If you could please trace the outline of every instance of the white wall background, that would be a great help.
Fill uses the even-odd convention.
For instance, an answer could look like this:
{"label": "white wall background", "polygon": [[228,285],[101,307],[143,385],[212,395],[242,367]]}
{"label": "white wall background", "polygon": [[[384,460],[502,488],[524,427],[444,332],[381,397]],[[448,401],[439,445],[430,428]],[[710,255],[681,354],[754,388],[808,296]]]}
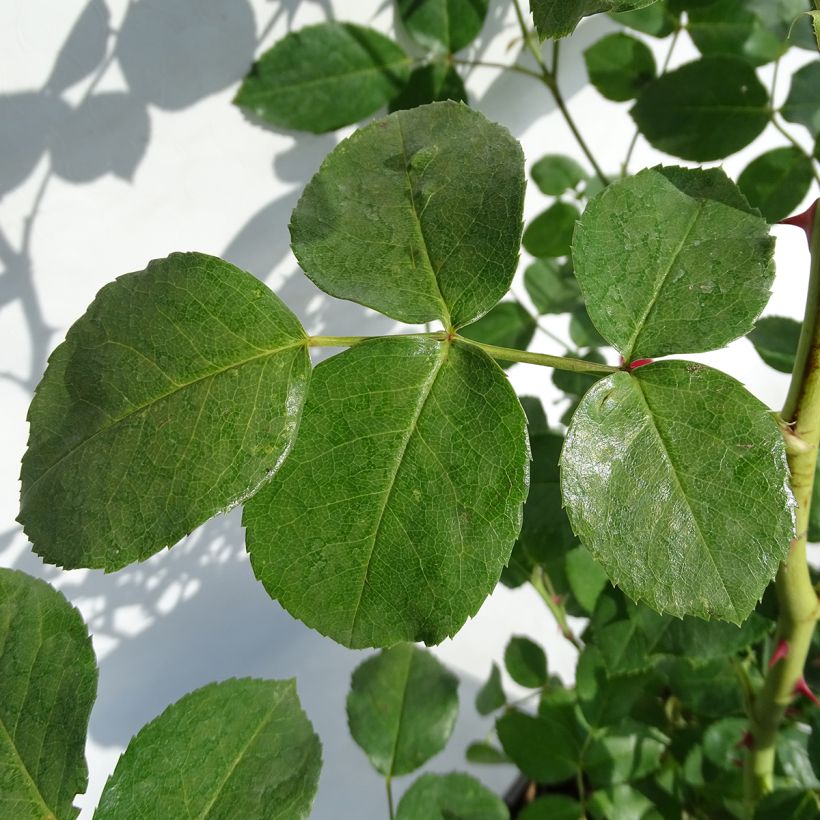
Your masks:
{"label": "white wall background", "polygon": [[[391,0],[6,0],[0,7],[0,494],[0,563],[48,579],[77,605],[91,628],[100,667],[99,695],[91,720],[88,754],[91,776],[88,794],[77,801],[87,818],[129,737],[183,694],[208,682],[234,676],[297,677],[301,699],[323,741],[325,762],[314,818],[385,817],[383,785],[348,735],[343,706],[350,673],[366,653],[346,651],[296,622],[266,595],[249,570],[237,513],[213,520],[170,551],[110,576],[97,571],[59,571],[35,557],[16,523],[19,462],[27,440],[26,410],[49,353],[105,282],[176,250],[197,250],[222,256],[265,280],[296,311],[310,333],[350,334],[390,332],[394,323],[355,305],[326,299],[299,271],[288,247],[287,221],[300,192],[329,150],[348,132],[317,137],[252,126],[229,101],[253,58],[292,28],[333,17],[394,31],[396,22]],[[468,741],[483,736],[491,724],[475,715],[472,702],[478,683],[501,656],[509,634],[527,634],[547,644],[551,668],[570,680],[575,657],[535,594],[499,588],[456,638],[435,649],[440,658],[462,676],[460,721],[448,750],[429,765],[432,770],[466,769],[463,753]],[[475,68],[466,81],[474,105],[522,140],[529,165],[548,151],[580,156],[544,88],[525,76]],[[606,169],[617,172],[633,131],[627,108],[604,101],[586,84],[581,51],[613,25],[601,16],[586,21],[562,52],[561,84],[581,128]],[[799,230],[778,228],[778,276],[768,313],[800,317],[807,279],[805,240]],[[773,408],[781,405],[788,379],[762,365],[747,342],[741,341],[718,353],[694,357],[730,372]],[[483,35],[470,51],[487,60],[512,61],[518,49],[516,27],[509,0],[494,0]],[[543,396],[554,424],[561,415],[547,370],[518,365],[509,374],[517,390]],[[726,161],[726,171],[735,176],[762,148],[785,144],[771,127],[756,147]],[[512,769],[487,767],[477,773],[501,792],[510,780]],[[641,142],[632,167],[639,168],[664,159]],[[547,203],[533,187],[527,195],[528,219]],[[533,348],[561,354],[562,348],[539,333]],[[796,51],[785,62],[788,70],[812,57]],[[674,63],[691,58],[692,47],[682,41]],[[85,9],[85,25],[69,36]],[[656,44],[660,62],[669,41]],[[808,145],[807,134],[795,126],[792,131]],[[400,793],[413,778],[396,783]]]}

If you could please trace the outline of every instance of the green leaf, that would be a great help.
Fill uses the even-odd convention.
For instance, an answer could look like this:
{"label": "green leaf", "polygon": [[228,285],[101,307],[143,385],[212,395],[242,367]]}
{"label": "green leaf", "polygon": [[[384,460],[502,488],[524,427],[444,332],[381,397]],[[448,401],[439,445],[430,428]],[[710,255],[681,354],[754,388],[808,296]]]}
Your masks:
{"label": "green leaf", "polygon": [[[584,395],[591,386],[597,383],[599,377],[589,374],[555,369],[553,373],[552,380],[556,387],[570,396],[579,398]],[[605,357],[596,350],[592,350],[580,358],[586,361],[605,363]]]}
{"label": "green leaf", "polygon": [[808,747],[810,735],[797,725],[792,724],[783,726],[777,736],[776,748],[777,760],[780,768],[790,784],[808,788],[816,789],[820,788],[820,782],[816,776],[813,768]]}
{"label": "green leaf", "polygon": [[585,752],[582,765],[593,786],[598,787],[605,787],[642,778],[654,771],[660,766],[661,757],[668,743],[668,739],[656,729],[625,720],[618,728],[610,727],[602,735],[593,737]]}
{"label": "green leaf", "polygon": [[629,361],[680,352],[699,352],[718,348],[748,332],[769,298],[774,269],[771,259],[774,245],[765,219],[706,197],[691,197],[657,170],[649,168],[632,177],[612,184],[590,203],[575,231],[573,254],[576,276],[583,292],[590,317],[599,331]]}
{"label": "green leaf", "polygon": [[114,571],[172,545],[204,521],[251,496],[278,469],[295,436],[310,373],[306,336],[297,319],[266,286],[249,274],[217,258],[189,252],[150,263],[145,271],[128,274],[103,288],[54,353],[31,406],[29,448],[23,460],[20,519],[39,556],[65,568],[88,567]]}
{"label": "green leaf", "polygon": [[522,243],[527,252],[536,257],[557,257],[569,255],[575,223],[581,214],[574,205],[562,201],[558,201],[528,224],[524,233]]}
{"label": "green leaf", "polygon": [[484,765],[508,764],[512,761],[499,749],[487,742],[472,742],[468,747],[465,754],[467,761],[475,764]]}
{"label": "green leaf", "polygon": [[445,774],[426,774],[417,779],[404,795],[397,808],[396,820],[509,820],[509,812],[504,802],[496,795],[471,776],[460,773]]}
{"label": "green leaf", "polygon": [[552,259],[537,259],[526,268],[524,275],[524,285],[533,303],[540,314],[561,313],[572,311],[582,304],[580,288],[572,270],[572,266],[567,264],[560,265]]}
{"label": "green leaf", "polygon": [[401,644],[368,659],[354,671],[347,701],[348,724],[354,740],[366,753],[374,768],[388,778],[413,772],[445,747],[453,731],[458,711],[458,679],[437,661],[431,653],[408,644]]}
{"label": "green leaf", "polygon": [[792,373],[801,330],[801,323],[793,319],[784,317],[767,316],[759,320],[752,331],[747,335],[757,352],[766,364],[782,373]]}
{"label": "green leaf", "polygon": [[505,650],[504,659],[506,668],[511,678],[520,685],[527,688],[537,688],[543,686],[547,681],[547,659],[543,649],[533,641],[523,636],[512,636]]}
{"label": "green leaf", "polygon": [[673,33],[679,24],[679,19],[669,8],[665,0],[658,0],[650,5],[636,10],[611,14],[612,19],[622,25],[648,35],[663,38]]}
{"label": "green leaf", "polygon": [[749,62],[742,58],[725,55],[706,56],[664,74],[644,87],[630,112],[640,131],[655,148],[681,158],[700,162],[721,159],[748,145],[763,131],[770,119],[768,95]]}
{"label": "green leaf", "polygon": [[706,730],[703,740],[703,751],[706,758],[721,769],[730,771],[735,765],[735,761],[740,755],[740,742],[748,727],[748,720],[740,717],[728,717],[712,723]]}
{"label": "green leaf", "polygon": [[397,4],[399,16],[410,34],[422,47],[453,53],[462,49],[475,39],[483,26],[488,10],[489,0],[398,0]]}
{"label": "green leaf", "polygon": [[517,816],[517,820],[582,820],[584,814],[582,806],[575,800],[564,795],[556,794],[542,796],[525,806]]}
{"label": "green leaf", "polygon": [[254,571],[266,588],[292,615],[348,647],[388,646],[404,639],[436,643],[455,633],[491,591],[509,557],[521,524],[521,507],[527,491],[529,451],[522,408],[501,369],[481,351],[464,343],[441,343],[425,338],[398,337],[368,341],[321,363],[316,370],[295,447],[275,479],[245,506],[244,522]]}
{"label": "green leaf", "polygon": [[462,78],[452,64],[440,61],[435,61],[414,69],[406,85],[396,97],[390,101],[389,112],[413,108],[433,102],[450,100],[468,103],[468,97]]}
{"label": "green leaf", "polygon": [[696,714],[709,718],[717,718],[729,715],[742,715],[744,710],[736,674],[728,657],[693,666],[687,659],[677,659],[665,665],[669,689],[687,708]]}
{"label": "green leaf", "polygon": [[394,113],[365,127],[334,148],[306,188],[292,216],[290,228],[294,253],[308,276],[328,294],[364,304],[403,322],[418,323],[440,319],[446,326],[467,324],[487,312],[508,291],[519,255],[524,183],[523,156],[520,146],[505,129],[459,103],[441,102]]}
{"label": "green leaf", "polygon": [[506,704],[506,697],[502,685],[500,670],[497,664],[493,663],[491,669],[489,677],[478,692],[475,701],[475,707],[479,714],[483,715],[487,715],[500,708]]}
{"label": "green leaf", "polygon": [[602,38],[584,51],[584,58],[590,82],[605,98],[616,101],[626,101],[634,98],[643,86],[656,77],[656,67],[653,53],[641,40],[623,33],[613,33]]}
{"label": "green leaf", "polygon": [[588,550],[582,546],[569,550],[566,557],[566,572],[569,584],[574,597],[585,611],[590,613],[594,610],[597,599],[608,583],[607,575],[601,567],[592,557]]}
{"label": "green leaf", "polygon": [[753,206],[757,207],[770,223],[775,223],[789,215],[802,201],[809,189],[813,179],[812,160],[801,150],[792,146],[774,149],[765,153],[750,163],[738,177],[738,185]]}
{"label": "green leaf", "polygon": [[257,61],[243,82],[233,102],[274,126],[321,133],[352,124],[374,113],[400,91],[409,78],[411,59],[397,44],[373,29],[346,23],[326,22],[290,33],[278,42]]}
{"label": "green leaf", "polygon": [[579,657],[576,672],[576,686],[579,705],[584,716],[592,727],[599,727],[620,724],[630,713],[638,699],[642,696],[647,679],[647,675],[612,676],[608,674],[600,649],[595,644],[588,644]]}
{"label": "green leaf", "polygon": [[641,8],[649,5],[656,0],[530,0],[530,6],[536,29],[541,38],[556,38],[564,37],[572,33],[582,17],[601,12],[617,12]]}
{"label": "green leaf", "polygon": [[[533,338],[536,327],[536,321],[522,305],[517,302],[510,301],[499,303],[480,319],[459,331],[461,336],[482,343],[520,350],[526,350]],[[498,362],[503,369],[511,367],[513,362]]]}
{"label": "green leaf", "polygon": [[586,181],[588,176],[582,167],[572,158],[562,155],[549,154],[543,157],[536,162],[530,170],[531,177],[543,194],[558,196],[569,190],[577,188],[580,183]]}
{"label": "green leaf", "polygon": [[805,65],[793,74],[790,89],[786,100],[781,109],[782,116],[788,121],[804,125],[815,138],[820,137],[820,61],[815,60]]}
{"label": "green leaf", "polygon": [[820,800],[815,792],[801,789],[780,789],[763,797],[756,807],[754,816],[754,820],[782,820],[787,817],[791,820],[815,820],[820,814]]}
{"label": "green leaf", "polygon": [[626,784],[621,784],[605,789],[598,789],[592,794],[588,803],[588,808],[592,817],[596,820],[610,820],[614,818],[621,820],[662,820],[663,815],[659,813],[650,800],[636,788]]}
{"label": "green leaf", "polygon": [[270,818],[275,817],[308,818],[317,789],[321,764],[321,744],[298,700],[295,681],[272,681],[244,678],[209,684],[183,697],[148,724],[130,741],[105,787],[94,820],[119,820],[126,817],[149,817]]}
{"label": "green leaf", "polygon": [[607,342],[595,327],[587,312],[586,307],[583,305],[573,311],[570,318],[569,329],[570,337],[575,345],[581,348],[594,348],[606,346]]}
{"label": "green leaf", "polygon": [[759,210],[751,206],[747,198],[735,183],[719,168],[688,168],[677,166],[658,166],[651,168],[663,176],[682,192],[691,198],[699,200],[711,200],[756,216],[760,215]]}
{"label": "green leaf", "polygon": [[572,421],[562,456],[562,494],[574,530],[615,583],[631,598],[645,601],[655,610],[681,616],[688,614],[740,623],[749,615],[786,556],[793,533],[793,508],[782,436],[768,409],[732,378],[702,365],[671,361],[647,365],[630,373],[620,372],[601,380],[586,394]]}
{"label": "green leaf", "polygon": [[806,10],[811,4],[811,0],[747,0],[748,7],[769,31],[770,31],[780,40],[799,47],[815,51],[817,45],[812,33],[812,27]]}
{"label": "green leaf", "polygon": [[71,805],[76,795],[85,791],[89,779],[84,754],[89,715],[96,695],[97,679],[96,661],[87,630],[80,615],[59,592],[44,582],[18,571],[0,568],[0,743],[0,816],[16,820],[44,820],[48,818],[75,818],[79,811]]}

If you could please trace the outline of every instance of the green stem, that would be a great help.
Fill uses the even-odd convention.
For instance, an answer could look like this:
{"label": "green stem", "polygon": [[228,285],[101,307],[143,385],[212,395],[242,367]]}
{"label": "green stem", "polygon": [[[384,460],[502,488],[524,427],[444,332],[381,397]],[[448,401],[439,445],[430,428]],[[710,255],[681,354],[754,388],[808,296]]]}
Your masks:
{"label": "green stem", "polygon": [[558,601],[554,589],[548,576],[541,567],[535,567],[530,580],[532,585],[543,599],[556,621],[564,637],[579,650],[583,650],[583,645],[573,632],[567,620],[567,614],[563,604]]}
{"label": "green stem", "polygon": [[751,816],[758,799],[773,789],[773,773],[777,733],[784,714],[795,694],[795,687],[801,679],[818,615],[818,599],[810,578],[806,555],[808,521],[820,436],[820,207],[815,207],[811,248],[811,268],[805,316],[789,392],[782,415],[783,420],[802,446],[787,448],[792,487],[797,504],[796,533],[787,560],[781,565],[775,582],[779,608],[776,645],[786,642],[788,653],[768,669],[762,688],[755,698],[750,719],[752,746],[745,765],[745,799],[747,813]]}
{"label": "green stem", "polygon": [[394,820],[395,815],[394,810],[394,804],[392,792],[392,780],[390,776],[387,776],[385,779],[387,800],[388,804],[389,816],[389,820]]}
{"label": "green stem", "polygon": [[443,341],[447,339],[447,335],[443,330],[438,332],[426,333],[397,334],[382,336],[312,336],[308,337],[308,346],[313,347],[351,347],[367,341],[385,338],[425,338],[439,341]]}
{"label": "green stem", "polygon": [[480,67],[507,70],[540,80],[542,79],[540,73],[516,64],[509,64],[480,60],[468,60],[451,58],[452,64],[461,65],[467,67]]}

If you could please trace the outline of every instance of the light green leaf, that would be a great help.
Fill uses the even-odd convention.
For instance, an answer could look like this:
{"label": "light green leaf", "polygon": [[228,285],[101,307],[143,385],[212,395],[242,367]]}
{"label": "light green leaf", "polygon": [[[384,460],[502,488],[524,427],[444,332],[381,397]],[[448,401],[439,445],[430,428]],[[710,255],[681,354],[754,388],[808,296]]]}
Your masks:
{"label": "light green leaf", "polygon": [[602,568],[592,557],[588,550],[581,545],[569,551],[566,557],[566,572],[569,584],[574,597],[585,611],[590,613],[594,610],[597,599],[608,583],[607,575]]}
{"label": "light green leaf", "polygon": [[410,34],[418,43],[426,48],[452,53],[459,51],[475,39],[483,26],[488,10],[489,0],[398,0],[397,4],[399,16]]}
{"label": "light green leaf", "polygon": [[366,753],[373,767],[386,777],[406,774],[416,770],[445,747],[452,733],[458,712],[458,679],[437,661],[431,653],[408,644],[401,644],[368,659],[354,671],[347,701],[348,724],[354,740]]}
{"label": "light green leaf", "polygon": [[758,208],[766,219],[771,223],[775,223],[789,215],[799,205],[810,188],[813,178],[812,160],[801,150],[792,146],[770,150],[751,162],[738,177],[738,186],[748,199],[751,205]]}
{"label": "light green leaf", "polygon": [[557,794],[542,796],[525,806],[517,816],[517,820],[582,820],[584,816],[583,809],[579,803],[571,798],[564,795]]}
{"label": "light green leaf", "polygon": [[764,219],[710,198],[690,196],[655,169],[647,169],[633,177],[614,183],[592,201],[579,222],[575,234],[573,253],[576,276],[583,292],[590,317],[601,334],[629,361],[680,352],[698,352],[718,348],[749,331],[769,297],[774,270],[771,260],[774,244]]}
{"label": "light green leaf", "polygon": [[85,791],[89,777],[84,754],[89,714],[96,695],[97,669],[91,642],[81,616],[60,593],[44,582],[17,571],[0,567],[0,752],[0,816],[15,820],[40,820],[74,818],[79,812],[71,805],[76,795]]}
{"label": "light green leaf", "polygon": [[362,303],[403,322],[418,323],[439,319],[446,325],[463,326],[487,312],[508,290],[518,260],[524,187],[523,153],[508,131],[460,103],[440,102],[393,114],[358,131],[332,151],[305,190],[293,214],[290,227],[294,253],[308,276],[330,295]]}
{"label": "light green leaf", "polygon": [[291,614],[346,646],[388,646],[404,639],[436,643],[455,633],[495,586],[521,526],[521,506],[527,491],[529,454],[524,413],[502,371],[481,351],[464,343],[440,343],[426,338],[397,337],[366,342],[319,364],[315,372],[297,443],[276,479],[244,507],[247,541],[255,574]]}
{"label": "light green leaf", "polygon": [[524,285],[539,314],[562,313],[572,311],[582,304],[580,288],[572,270],[572,266],[568,264],[561,265],[552,259],[538,259],[526,268],[524,276]]}
{"label": "light green leaf", "polygon": [[460,773],[453,773],[445,775],[426,774],[417,779],[404,795],[397,808],[396,820],[509,820],[509,812],[504,802],[496,795],[471,776]]}
{"label": "light green leaf", "polygon": [[715,55],[702,58],[663,75],[643,88],[631,114],[641,132],[655,148],[681,158],[700,162],[721,159],[748,145],[763,131],[770,119],[768,95],[749,62],[742,58],[725,55]]}
{"label": "light green leaf", "polygon": [[475,703],[476,710],[482,715],[487,715],[505,705],[506,701],[506,697],[502,686],[500,670],[497,664],[493,663],[491,669],[490,674],[486,682],[481,687],[476,696]]}
{"label": "light green leaf", "polygon": [[569,255],[575,223],[580,214],[577,208],[569,203],[558,201],[528,224],[524,233],[522,242],[525,249],[532,255],[536,257],[556,257]]}
{"label": "light green leaf", "polygon": [[648,6],[656,0],[530,0],[530,6],[536,29],[541,38],[562,38],[572,33],[582,17],[601,12],[620,12]]}
{"label": "light green leaf", "polygon": [[409,78],[411,59],[398,45],[375,30],[347,23],[326,22],[289,33],[257,61],[243,82],[233,102],[275,126],[321,133],[354,123],[376,112],[400,91]]}
{"label": "light green leaf", "polygon": [[657,0],[650,5],[636,10],[611,14],[612,19],[622,25],[648,35],[663,38],[673,33],[679,24],[679,20],[676,14],[671,11],[665,0]]}
{"label": "light green leaf", "polygon": [[747,337],[753,344],[757,352],[766,364],[782,373],[792,373],[801,330],[801,323],[793,319],[784,317],[767,316],[760,319]]}
{"label": "light green leaf", "polygon": [[562,488],[564,501],[575,532],[608,573],[610,580],[635,600],[645,600],[654,610],[680,616],[688,614],[740,623],[749,615],[786,556],[793,533],[793,508],[782,436],[768,409],[730,377],[702,365],[671,361],[647,365],[630,373],[620,372],[599,381],[585,396],[573,418],[562,456]]}
{"label": "light green leaf", "polygon": [[[465,338],[487,344],[520,350],[526,350],[532,340],[536,327],[536,321],[520,303],[510,301],[499,303],[480,319],[462,329],[459,334]],[[503,369],[507,369],[514,363],[510,362],[498,362]]]}
{"label": "light green leaf", "polygon": [[574,159],[561,155],[550,154],[543,157],[536,162],[530,170],[531,177],[538,187],[544,194],[558,196],[570,189],[574,189],[589,177],[584,170]]}
{"label": "light green leaf", "polygon": [[409,109],[434,102],[450,100],[468,103],[468,97],[461,76],[451,63],[435,61],[414,69],[406,85],[396,97],[390,101],[388,108],[390,112]]}
{"label": "light green leaf", "polygon": [[103,288],[54,353],[31,406],[29,448],[23,460],[20,519],[39,556],[61,566],[118,569],[172,545],[206,520],[251,496],[279,467],[295,435],[310,374],[306,337],[297,319],[266,286],[249,274],[217,258],[189,252],[153,262],[143,271],[126,275]]}
{"label": "light green leaf", "polygon": [[644,85],[656,77],[656,67],[653,53],[641,40],[623,33],[613,33],[602,38],[583,52],[590,83],[606,98],[615,101],[623,101],[633,99]]}
{"label": "light green leaf", "polygon": [[529,688],[537,688],[543,686],[547,681],[547,659],[543,649],[533,641],[523,636],[512,636],[505,650],[504,659],[506,668],[511,678],[521,686]]}
{"label": "light green leaf", "polygon": [[295,681],[272,681],[244,678],[209,684],[183,697],[146,725],[130,742],[105,786],[94,820],[119,820],[126,817],[199,817],[252,820],[300,819],[309,817],[321,770],[321,744],[298,700]]}
{"label": "light green leaf", "polygon": [[805,65],[793,74],[790,89],[786,100],[781,109],[782,116],[788,121],[804,125],[815,138],[820,137],[820,61],[815,60]]}
{"label": "light green leaf", "polygon": [[467,761],[475,764],[488,765],[508,764],[512,761],[499,749],[487,742],[472,742],[468,747],[465,754]]}

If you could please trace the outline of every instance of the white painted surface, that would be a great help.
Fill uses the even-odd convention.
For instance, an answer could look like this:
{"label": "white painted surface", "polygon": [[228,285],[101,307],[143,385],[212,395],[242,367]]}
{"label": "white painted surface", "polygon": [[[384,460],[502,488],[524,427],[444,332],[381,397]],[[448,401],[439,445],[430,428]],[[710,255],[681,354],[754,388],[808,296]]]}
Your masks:
{"label": "white painted surface", "polygon": [[[0,8],[0,519],[0,563],[49,579],[79,607],[91,627],[100,666],[99,698],[92,715],[88,751],[91,774],[89,793],[78,801],[87,819],[117,758],[133,733],[183,694],[209,681],[243,675],[298,678],[301,699],[323,740],[325,763],[314,818],[385,817],[382,784],[347,733],[343,706],[351,671],[365,653],[346,651],[294,621],[268,598],[249,570],[237,513],[211,522],[169,552],[110,576],[96,571],[62,572],[40,563],[14,524],[18,501],[18,467],[27,435],[25,412],[48,353],[107,281],[175,250],[198,250],[223,256],[265,280],[295,310],[312,334],[389,333],[394,323],[357,306],[327,299],[300,273],[288,248],[287,220],[301,190],[335,142],[351,130],[319,137],[251,126],[229,101],[253,57],[291,29],[332,16],[393,31],[393,3],[376,0],[105,0],[95,0],[82,36],[66,42],[85,0],[6,0]],[[546,642],[551,668],[570,681],[575,658],[534,593],[500,588],[455,638],[435,650],[463,678],[460,724],[448,750],[428,767],[435,770],[464,769],[463,748],[490,728],[471,707],[475,689],[514,632]],[[578,153],[544,89],[526,77],[476,68],[466,82],[474,105],[522,140],[529,165],[546,152]],[[611,25],[601,17],[587,21],[563,50],[561,83],[582,130],[607,169],[617,170],[633,131],[626,107],[607,103],[585,84],[581,51]],[[807,279],[805,242],[797,230],[778,230],[778,277],[768,313],[799,317]],[[780,406],[788,379],[764,367],[743,340],[718,353],[694,357],[732,373],[772,407]],[[473,50],[487,60],[512,61],[517,31],[509,2],[494,0],[484,35]],[[546,370],[518,365],[509,374],[518,391],[542,395],[554,424],[561,415]],[[478,774],[501,791],[512,770],[483,768]],[[726,169],[735,176],[761,147],[728,159]],[[640,143],[633,168],[665,159]],[[534,188],[528,192],[526,214],[529,219],[547,204]],[[561,348],[539,333],[534,349],[560,353]],[[770,128],[759,145],[779,146],[784,140]],[[693,50],[682,44],[674,62],[688,60]],[[798,51],[786,61],[790,68],[810,57]],[[413,779],[406,777],[396,785],[400,793]],[[561,320],[552,329],[566,336]],[[519,283],[514,292],[527,302]]]}

